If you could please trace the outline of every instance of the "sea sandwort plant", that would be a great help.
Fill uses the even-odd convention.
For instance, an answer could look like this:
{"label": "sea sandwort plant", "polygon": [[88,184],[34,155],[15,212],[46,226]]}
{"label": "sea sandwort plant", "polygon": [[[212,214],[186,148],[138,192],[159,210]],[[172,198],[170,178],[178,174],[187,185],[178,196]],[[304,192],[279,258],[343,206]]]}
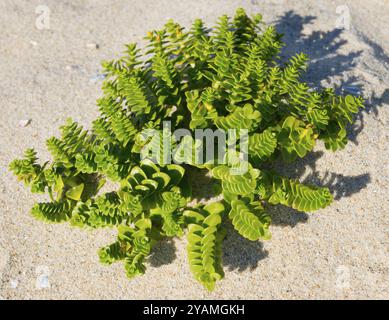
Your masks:
{"label": "sea sandwort plant", "polygon": [[[238,9],[233,19],[223,15],[213,29],[206,28],[201,20],[195,20],[189,31],[170,20],[162,30],[149,32],[146,37],[148,44],[141,52],[134,43],[127,45],[125,53],[120,59],[102,63],[106,77],[103,86],[104,96],[97,101],[100,113],[89,131],[70,120],[61,128],[62,134],[47,141],[47,147],[54,160],[39,164],[35,150],[27,150],[23,159],[13,161],[9,168],[34,192],[47,193],[51,201],[34,204],[31,214],[38,219],[52,223],[69,222],[72,226],[89,229],[107,227],[117,228],[118,234],[116,241],[99,250],[100,261],[105,264],[122,261],[128,278],[145,273],[147,259],[156,243],[165,238],[186,236],[188,259],[193,276],[209,290],[214,289],[215,282],[223,277],[222,258],[222,246],[227,223],[232,223],[234,229],[244,237],[252,241],[269,239],[271,218],[265,208],[270,205],[285,205],[300,211],[311,211],[328,206],[333,198],[328,188],[306,185],[278,174],[270,169],[275,160],[290,162],[307,155],[314,147],[318,139],[324,141],[325,147],[333,151],[342,149],[347,142],[346,126],[362,106],[363,100],[359,97],[336,95],[333,89],[313,90],[299,78],[307,66],[307,56],[299,53],[282,64],[277,57],[283,45],[281,37],[272,26],[265,26],[259,14],[249,18],[243,9]],[[232,130],[236,133],[233,142],[227,141],[223,160],[219,156],[202,162],[196,160],[208,143],[194,136],[195,129]],[[222,200],[191,205],[195,196],[191,191],[193,173],[211,175],[215,190],[219,190]],[[174,150],[172,163],[164,162],[162,140],[153,138],[160,135],[168,137],[170,147]],[[179,128],[188,130],[192,134],[179,139],[170,133]],[[107,180],[115,182],[115,189],[102,193],[102,187]],[[154,157],[140,157],[145,150],[160,150]],[[162,124],[169,120],[171,132],[166,132]],[[247,169],[237,173],[234,169],[243,163]],[[154,130],[152,136],[143,135],[148,130]],[[240,134],[244,129],[246,138],[240,140]],[[246,157],[240,157],[244,148]]]}

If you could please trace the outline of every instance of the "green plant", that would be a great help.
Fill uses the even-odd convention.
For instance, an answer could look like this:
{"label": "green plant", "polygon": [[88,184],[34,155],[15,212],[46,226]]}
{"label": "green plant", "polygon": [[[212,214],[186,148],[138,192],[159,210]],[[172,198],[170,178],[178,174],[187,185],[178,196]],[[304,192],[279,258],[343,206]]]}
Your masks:
{"label": "green plant", "polygon": [[[213,30],[206,28],[201,20],[196,20],[189,32],[170,20],[162,30],[149,32],[146,38],[149,42],[144,59],[135,44],[127,45],[125,54],[121,59],[102,63],[107,77],[103,85],[104,96],[97,102],[101,114],[88,132],[71,120],[63,126],[61,138],[51,137],[46,143],[54,161],[38,164],[35,150],[27,149],[24,159],[12,161],[9,168],[35,192],[48,192],[52,201],[33,205],[32,215],[46,222],[62,222],[69,221],[71,225],[84,228],[115,227],[119,230],[117,241],[99,250],[100,262],[107,264],[123,260],[128,278],[145,273],[145,262],[156,242],[166,237],[182,236],[187,228],[188,256],[191,270],[195,278],[211,291],[223,274],[221,256],[226,221],[231,221],[235,229],[244,237],[253,241],[270,238],[269,226],[271,218],[265,209],[266,205],[282,204],[301,211],[310,211],[325,207],[331,203],[332,197],[328,189],[302,184],[298,181],[280,176],[268,168],[278,158],[290,162],[303,157],[314,148],[316,140],[323,140],[327,149],[336,150],[343,148],[347,142],[346,127],[363,103],[362,97],[337,96],[331,88],[315,92],[299,79],[307,64],[307,57],[303,54],[294,55],[285,65],[278,62],[278,55],[282,46],[281,37],[273,27],[264,25],[259,14],[250,19],[242,9],[238,9],[232,20],[223,15]],[[173,129],[235,129],[248,131],[248,159],[238,161],[236,152],[226,152],[231,161],[225,163],[219,159],[203,164],[195,162],[204,145],[201,141],[185,138],[180,142],[162,128],[165,120],[170,120]],[[191,172],[211,173],[215,187],[223,195],[223,200],[207,204],[189,205],[195,196],[191,190]],[[162,146],[158,136],[164,136],[178,149],[173,158],[183,164],[164,164],[162,151],[153,162],[149,159],[141,160],[140,153],[146,148]],[[115,190],[103,193],[102,187],[107,179],[117,184]],[[246,171],[240,174],[233,174],[231,169],[246,163]],[[144,131],[153,129],[160,130],[152,138],[143,136]],[[243,148],[243,142],[239,138],[236,144],[238,152]]]}

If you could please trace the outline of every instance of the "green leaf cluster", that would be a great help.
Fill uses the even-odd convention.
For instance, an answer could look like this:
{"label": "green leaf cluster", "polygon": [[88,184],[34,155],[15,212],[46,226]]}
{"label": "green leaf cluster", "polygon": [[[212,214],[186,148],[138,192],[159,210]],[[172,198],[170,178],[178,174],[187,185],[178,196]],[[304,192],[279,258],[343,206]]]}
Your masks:
{"label": "green leaf cluster", "polygon": [[[281,35],[272,27],[264,24],[260,15],[248,17],[243,9],[238,9],[233,19],[222,15],[213,29],[206,28],[201,20],[196,20],[188,31],[171,20],[160,30],[148,32],[146,38],[148,43],[145,50],[139,50],[135,44],[128,44],[122,58],[102,63],[106,78],[103,84],[103,96],[97,102],[100,114],[88,131],[70,119],[61,129],[61,136],[48,139],[47,146],[53,160],[39,165],[35,150],[27,150],[23,159],[13,160],[9,169],[34,192],[47,193],[52,201],[34,205],[31,212],[37,219],[55,223],[68,221],[72,226],[84,228],[112,227],[117,229],[118,236],[115,242],[99,250],[101,263],[107,264],[122,261],[129,279],[145,272],[147,259],[156,243],[167,237],[183,236],[186,232],[189,264],[194,277],[210,291],[223,276],[222,263],[222,244],[226,231],[225,224],[229,221],[238,233],[252,241],[269,239],[271,218],[265,206],[281,204],[302,211],[311,211],[326,207],[333,200],[328,188],[305,185],[296,180],[280,176],[268,168],[278,159],[288,162],[304,157],[314,148],[317,140],[323,140],[326,148],[335,151],[343,148],[347,142],[346,128],[363,104],[362,97],[338,96],[332,89],[312,90],[301,78],[309,60],[305,54],[297,54],[284,63],[279,62],[278,56],[283,45]],[[159,143],[155,138],[142,136],[142,131],[153,130],[164,133],[163,121],[172,122],[172,129],[185,128],[193,132],[197,129],[247,130],[249,137],[247,142],[248,158],[240,161],[236,154],[227,154],[234,160],[226,164],[216,161],[200,165],[194,160],[203,147],[201,142],[186,137],[180,145],[171,135],[167,137],[178,150],[172,158],[180,163],[165,165],[161,155],[154,160],[140,160],[141,150]],[[195,197],[191,189],[191,172],[198,170],[209,172],[216,187],[221,190],[223,200],[208,204],[189,205]],[[238,164],[244,164],[248,170],[240,174],[235,172]],[[237,139],[238,150],[243,147],[243,141]],[[185,151],[195,144],[194,154]]]}

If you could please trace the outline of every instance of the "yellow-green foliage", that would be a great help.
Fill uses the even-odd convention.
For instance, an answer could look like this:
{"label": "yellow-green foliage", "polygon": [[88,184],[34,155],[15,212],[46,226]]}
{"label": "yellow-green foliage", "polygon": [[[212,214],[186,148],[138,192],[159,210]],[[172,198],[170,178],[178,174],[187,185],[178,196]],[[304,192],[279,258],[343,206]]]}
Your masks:
{"label": "yellow-green foliage", "polygon": [[216,281],[221,279],[224,275],[221,263],[222,245],[222,241],[225,235],[225,229],[221,226],[223,215],[225,209],[224,205],[218,202],[214,202],[203,207],[185,211],[184,214],[188,221],[188,234],[187,238],[188,242],[187,251],[191,271],[196,279],[204,285],[208,290],[213,290]]}
{"label": "yellow-green foliage", "polygon": [[[27,150],[23,159],[13,161],[9,166],[15,175],[35,192],[47,192],[52,202],[34,204],[32,215],[46,222],[69,222],[72,226],[86,228],[115,227],[118,231],[117,241],[99,250],[100,261],[105,264],[123,261],[128,278],[145,273],[147,259],[156,243],[164,238],[184,235],[186,230],[190,268],[195,278],[211,291],[215,287],[215,282],[223,277],[222,262],[222,241],[225,234],[224,225],[229,221],[242,236],[252,241],[270,238],[269,226],[271,218],[264,208],[264,203],[285,205],[301,211],[317,210],[331,203],[332,197],[328,189],[303,184],[278,175],[269,169],[274,160],[279,159],[289,162],[305,156],[314,148],[317,139],[323,140],[327,149],[335,151],[344,147],[347,141],[346,128],[362,105],[362,97],[337,96],[332,89],[313,90],[299,78],[307,66],[308,57],[303,54],[297,54],[285,63],[276,62],[282,46],[281,35],[272,27],[266,27],[259,14],[251,18],[240,8],[233,18],[222,16],[214,29],[207,29],[201,20],[196,20],[188,31],[170,20],[162,30],[147,32],[148,45],[142,52],[133,44],[127,45],[123,57],[117,60],[102,63],[106,78],[103,84],[103,97],[96,101],[101,115],[93,123],[91,130],[85,130],[71,119],[61,128],[62,134],[47,141],[47,147],[54,160],[40,165],[34,150]],[[193,131],[198,128],[248,130],[248,159],[225,164],[219,162],[202,165],[196,162],[196,156],[202,145],[188,137],[183,140],[173,158],[181,163],[164,165],[163,158],[157,156],[156,161],[140,160],[141,149],[160,144],[158,139],[143,140],[141,132],[155,128],[163,135],[163,120],[172,122],[172,129],[183,128]],[[206,205],[199,205],[193,208],[188,205],[195,196],[191,194],[191,171],[211,172],[213,182],[221,191],[224,200]],[[231,173],[239,162],[246,163],[247,171],[241,174]],[[103,193],[102,188],[107,179],[113,182],[114,190]],[[197,147],[193,153],[185,153],[193,144]],[[172,136],[168,136],[175,147],[178,143]],[[242,141],[237,139],[237,147],[243,147]]]}

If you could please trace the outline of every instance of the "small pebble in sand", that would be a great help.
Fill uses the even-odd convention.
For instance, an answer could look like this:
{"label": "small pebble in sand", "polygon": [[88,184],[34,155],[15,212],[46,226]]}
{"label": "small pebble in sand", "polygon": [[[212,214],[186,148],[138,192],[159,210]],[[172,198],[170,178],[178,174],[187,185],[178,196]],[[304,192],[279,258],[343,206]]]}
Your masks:
{"label": "small pebble in sand", "polygon": [[33,46],[37,46],[38,44],[36,41],[32,40],[31,39],[30,44]]}
{"label": "small pebble in sand", "polygon": [[86,46],[87,48],[92,49],[99,49],[99,45],[96,43],[94,43],[90,42],[92,43],[87,43]]}
{"label": "small pebble in sand", "polygon": [[68,65],[64,68],[68,71],[77,71],[81,70],[81,67],[79,65],[73,64],[75,65]]}
{"label": "small pebble in sand", "polygon": [[31,122],[31,119],[23,119],[19,121],[19,125],[20,127],[24,127],[28,126]]}
{"label": "small pebble in sand", "polygon": [[13,280],[10,281],[10,286],[12,289],[16,289],[18,285],[18,280],[13,279]]}
{"label": "small pebble in sand", "polygon": [[43,276],[39,277],[38,281],[37,281],[36,285],[38,289],[50,288],[50,285],[48,276],[44,275],[46,276]]}

